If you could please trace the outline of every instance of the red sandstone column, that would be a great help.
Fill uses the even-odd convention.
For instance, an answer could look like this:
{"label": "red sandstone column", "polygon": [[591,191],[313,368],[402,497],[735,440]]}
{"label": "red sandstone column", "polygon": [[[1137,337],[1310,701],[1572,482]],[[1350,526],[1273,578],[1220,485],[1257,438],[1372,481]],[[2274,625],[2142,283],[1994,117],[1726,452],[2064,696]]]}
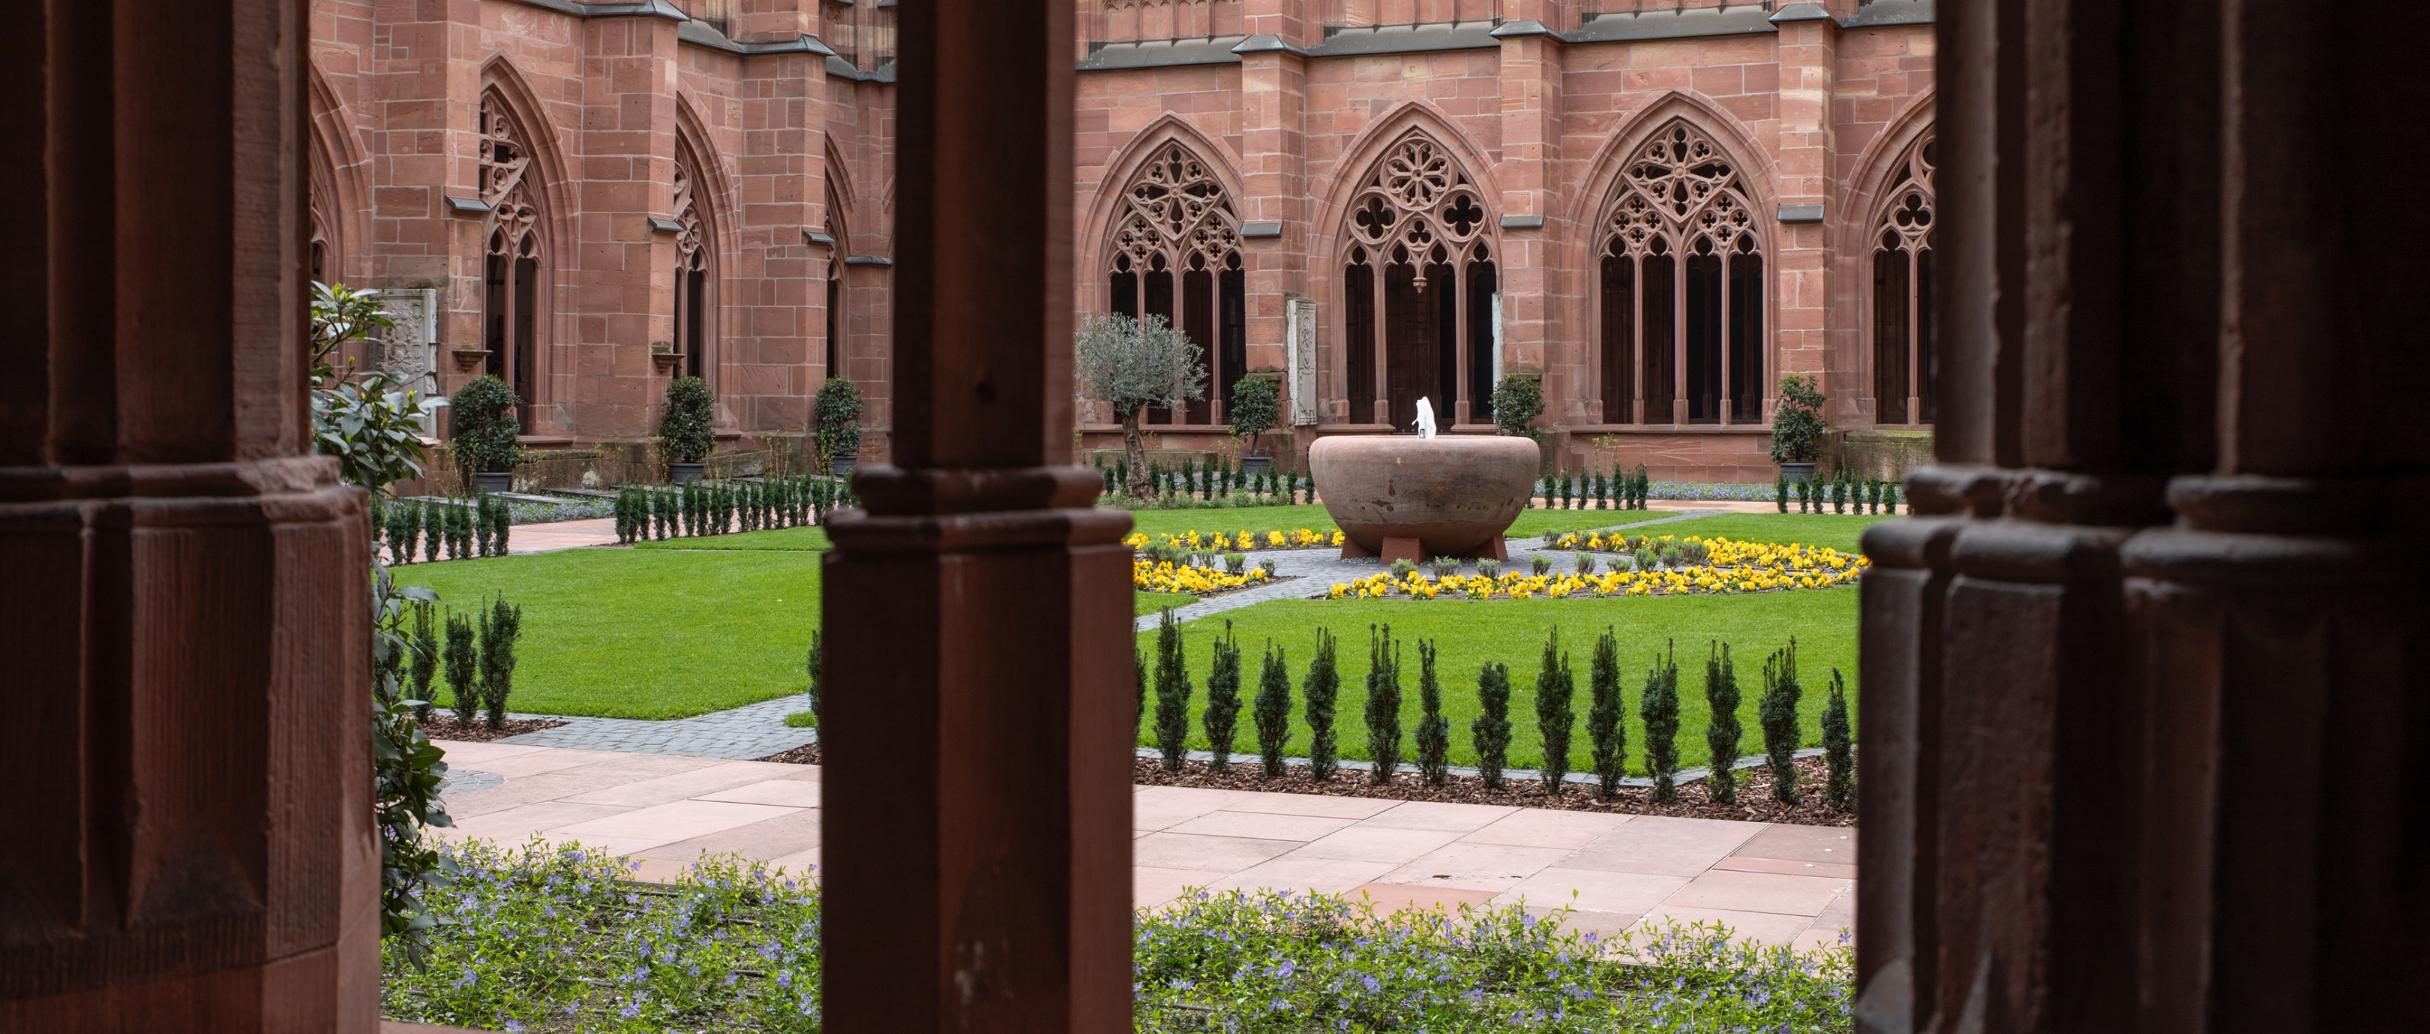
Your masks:
{"label": "red sandstone column", "polygon": [[[1495,32],[1501,40],[1501,161],[1495,172],[1500,189],[1498,241],[1495,257],[1503,307],[1501,369],[1542,371],[1547,423],[1557,426],[1601,419],[1589,413],[1598,392],[1586,376],[1586,359],[1576,331],[1562,315],[1574,299],[1576,272],[1567,268],[1559,247],[1574,231],[1558,190],[1562,109],[1562,45],[1549,33],[1561,29],[1561,10],[1552,0],[1503,0],[1504,25]],[[1458,420],[1464,426],[1487,424],[1492,385],[1469,384],[1460,397]],[[1471,342],[1471,348],[1491,349],[1492,340]],[[1470,364],[1460,363],[1461,378],[1469,377]]]}
{"label": "red sandstone column", "polygon": [[305,4],[300,0],[109,6],[49,0],[20,11],[0,50],[13,102],[0,112],[6,248],[0,260],[0,436],[0,670],[6,670],[11,719],[0,728],[0,969],[0,1030],[55,1032],[370,1032],[377,1012],[377,857],[369,825],[367,541],[360,493],[338,486],[333,462],[311,457],[304,391]]}
{"label": "red sandstone column", "polygon": [[[652,220],[673,217],[678,21],[654,16],[583,19],[576,32],[582,52],[581,121],[570,162],[580,214],[573,222],[576,240],[559,245],[565,286],[556,294],[567,318],[555,321],[562,335],[553,347],[552,411],[567,418],[561,431],[624,435],[655,426],[665,384],[649,354],[652,341],[675,341],[674,237],[654,230]],[[715,350],[704,376],[718,396],[719,424],[750,414],[756,371],[727,350]]]}
{"label": "red sandstone column", "polygon": [[[1259,231],[1245,240],[1248,368],[1253,371],[1288,370],[1286,302],[1291,296],[1312,297],[1308,264],[1316,214],[1307,192],[1305,163],[1306,46],[1310,42],[1315,20],[1303,15],[1301,0],[1247,0],[1243,24],[1249,39],[1241,48],[1242,138],[1244,228]],[[1288,451],[1294,436],[1288,424],[1295,387],[1282,376],[1284,425],[1280,446]],[[1319,301],[1319,326],[1324,325],[1325,301]],[[1279,237],[1269,234],[1271,225],[1279,223]]]}
{"label": "red sandstone column", "polygon": [[2256,0],[2209,6],[2093,0],[2008,0],[1941,10],[1943,247],[1941,463],[1909,481],[1920,519],[1878,525],[1866,542],[1879,565],[1865,585],[1859,1028],[1868,1031],[2335,1031],[2408,1029],[2378,998],[2430,965],[2419,930],[2422,796],[2407,782],[2430,746],[2418,699],[2425,677],[2418,549],[2430,438],[2403,376],[2419,338],[2410,296],[2430,269],[2422,211],[2351,203],[2405,188],[2406,116],[2426,101],[2396,11],[2372,8],[2347,21]]}
{"label": "red sandstone column", "polygon": [[1073,402],[1070,288],[1073,77],[1070,5],[964,4],[902,7],[901,161],[897,245],[895,462],[858,475],[867,510],[838,515],[825,568],[824,607],[835,693],[827,761],[852,787],[827,801],[826,1021],[836,1032],[1107,1032],[1130,1029],[1130,611],[1124,514],[1088,508],[1100,484],[1094,471],[1069,465]]}
{"label": "red sandstone column", "polygon": [[[1767,376],[1758,378],[1764,397],[1731,400],[1730,419],[1734,422],[1763,422],[1770,410],[1770,399],[1780,376],[1795,372],[1823,377],[1827,368],[1830,290],[1827,228],[1837,222],[1863,221],[1860,212],[1833,210],[1834,106],[1837,100],[1838,22],[1810,10],[1803,16],[1786,11],[1778,21],[1779,140],[1773,178],[1779,192],[1775,206],[1790,212],[1822,210],[1824,218],[1783,219],[1780,211],[1756,213],[1773,224],[1776,257],[1769,271],[1774,300]],[[1854,384],[1826,383],[1822,389],[1835,401],[1868,389]],[[1835,192],[1843,204],[1852,190]]]}

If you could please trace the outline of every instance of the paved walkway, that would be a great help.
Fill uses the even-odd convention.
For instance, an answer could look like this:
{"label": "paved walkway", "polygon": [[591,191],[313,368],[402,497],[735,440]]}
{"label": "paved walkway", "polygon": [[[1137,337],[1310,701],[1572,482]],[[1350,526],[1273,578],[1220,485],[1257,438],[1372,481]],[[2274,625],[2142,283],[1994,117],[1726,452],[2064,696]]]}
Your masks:
{"label": "paved walkway", "polygon": [[[1409,905],[1518,905],[1544,910],[1572,906],[1571,926],[1607,936],[1649,919],[1723,922],[1751,941],[1811,946],[1837,943],[1841,929],[1853,926],[1856,831],[1847,829],[1173,787],[1138,787],[1134,794],[1133,901],[1146,908],[1169,902],[1189,888],[1261,888],[1368,896],[1383,910]],[[444,795],[456,826],[442,835],[507,843],[572,840],[639,860],[643,878],[667,879],[704,852],[738,854],[802,872],[820,861],[821,767],[549,748],[520,743],[446,743],[452,785],[473,787]]]}
{"label": "paved walkway", "polygon": [[513,526],[509,536],[509,553],[513,555],[550,552],[574,548],[616,544],[615,519],[611,517]]}

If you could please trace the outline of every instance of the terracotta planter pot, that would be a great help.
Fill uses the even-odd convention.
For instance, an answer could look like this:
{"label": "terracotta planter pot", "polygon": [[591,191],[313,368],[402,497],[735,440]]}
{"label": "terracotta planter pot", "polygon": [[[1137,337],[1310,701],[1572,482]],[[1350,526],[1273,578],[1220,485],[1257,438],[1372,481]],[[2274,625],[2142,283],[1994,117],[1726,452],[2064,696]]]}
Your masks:
{"label": "terracotta planter pot", "polygon": [[1524,437],[1447,436],[1425,439],[1409,436],[1343,436],[1318,439],[1311,450],[1309,464],[1324,507],[1346,535],[1343,556],[1380,556],[1386,563],[1405,558],[1420,561],[1436,556],[1504,558],[1503,535],[1527,503],[1542,457],[1536,443]]}

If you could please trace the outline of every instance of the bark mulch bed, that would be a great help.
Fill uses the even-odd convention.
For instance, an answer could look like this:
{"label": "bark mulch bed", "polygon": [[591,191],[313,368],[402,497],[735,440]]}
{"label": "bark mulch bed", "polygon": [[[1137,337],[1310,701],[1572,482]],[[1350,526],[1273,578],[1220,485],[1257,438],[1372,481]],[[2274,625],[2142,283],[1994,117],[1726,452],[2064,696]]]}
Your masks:
{"label": "bark mulch bed", "polygon": [[1843,827],[1856,826],[1855,811],[1833,811],[1821,802],[1826,769],[1822,758],[1804,758],[1796,761],[1803,803],[1794,807],[1779,803],[1771,797],[1772,779],[1767,765],[1738,769],[1737,803],[1726,805],[1712,801],[1703,780],[1679,784],[1673,803],[1655,804],[1650,788],[1622,788],[1614,800],[1600,800],[1593,786],[1567,785],[1560,797],[1548,797],[1534,771],[1508,774],[1502,790],[1487,789],[1480,778],[1453,775],[1441,789],[1427,787],[1415,772],[1405,767],[1386,785],[1374,785],[1365,770],[1340,769],[1328,783],[1312,782],[1303,766],[1290,766],[1281,778],[1259,779],[1260,766],[1253,756],[1245,764],[1235,759],[1225,774],[1212,773],[1204,762],[1188,761],[1181,773],[1167,773],[1156,759],[1141,758],[1136,761],[1134,782],[1139,785],[1164,785],[1433,802],[1493,805]]}
{"label": "bark mulch bed", "polygon": [[420,724],[429,739],[469,742],[486,742],[566,725],[564,720],[542,718],[508,719],[500,728],[492,729],[481,718],[468,725],[460,723],[452,714],[435,712]]}
{"label": "bark mulch bed", "polygon": [[795,764],[817,765],[822,763],[819,745],[814,742],[782,752],[757,759],[762,761]]}
{"label": "bark mulch bed", "polygon": [[[1388,785],[1373,785],[1367,771],[1341,768],[1330,782],[1316,783],[1309,778],[1304,766],[1291,765],[1279,779],[1261,780],[1257,760],[1234,761],[1225,774],[1214,774],[1204,761],[1188,761],[1180,773],[1167,773],[1155,759],[1141,758],[1135,762],[1135,785],[1179,786],[1448,803],[1461,803],[1843,827],[1856,826],[1855,812],[1830,810],[1821,800],[1827,769],[1821,757],[1796,760],[1803,803],[1792,807],[1773,800],[1768,766],[1738,769],[1737,803],[1728,805],[1714,803],[1703,780],[1679,784],[1673,803],[1653,803],[1650,788],[1622,788],[1614,800],[1600,800],[1591,786],[1568,785],[1558,799],[1547,795],[1533,772],[1512,774],[1501,790],[1490,790],[1476,777],[1452,776],[1441,789],[1427,787],[1416,773],[1404,768]],[[818,744],[810,744],[760,759],[764,761],[799,764],[821,764]]]}

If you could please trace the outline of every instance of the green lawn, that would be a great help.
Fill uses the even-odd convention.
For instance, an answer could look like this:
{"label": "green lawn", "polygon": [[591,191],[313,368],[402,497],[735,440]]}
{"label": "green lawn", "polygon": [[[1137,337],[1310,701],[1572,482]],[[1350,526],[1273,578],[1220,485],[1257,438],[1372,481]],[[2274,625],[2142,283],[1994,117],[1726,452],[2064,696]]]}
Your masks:
{"label": "green lawn", "polygon": [[[1542,755],[1534,708],[1534,685],[1547,632],[1557,624],[1576,676],[1573,770],[1585,770],[1591,756],[1583,721],[1591,705],[1589,671],[1595,641],[1608,625],[1617,635],[1631,770],[1642,774],[1644,737],[1638,710],[1646,673],[1666,638],[1676,639],[1681,673],[1679,748],[1682,766],[1702,766],[1706,756],[1705,662],[1708,639],[1731,644],[1741,699],[1742,755],[1762,752],[1757,714],[1765,655],[1798,638],[1804,743],[1819,743],[1818,719],[1834,666],[1854,681],[1859,591],[1854,587],[1745,595],[1551,600],[1290,600],[1265,603],[1183,624],[1194,689],[1191,746],[1207,747],[1200,720],[1211,644],[1229,619],[1243,652],[1242,699],[1253,702],[1267,642],[1284,649],[1294,688],[1292,756],[1306,756],[1303,686],[1318,627],[1335,634],[1342,689],[1336,708],[1337,749],[1343,757],[1368,758],[1364,713],[1369,623],[1389,623],[1402,648],[1403,752],[1410,752],[1419,716],[1415,638],[1434,638],[1455,765],[1475,763],[1469,723],[1478,713],[1475,690],[1480,665],[1497,660],[1512,670],[1510,768],[1534,769]],[[1252,710],[1244,707],[1234,750],[1252,757],[1256,750]],[[1139,742],[1153,746],[1153,698]],[[1153,651],[1155,632],[1140,635],[1141,649]]]}
{"label": "green lawn", "polygon": [[395,567],[399,583],[432,587],[448,605],[464,610],[497,593],[524,609],[512,709],[539,713],[634,718],[686,717],[800,692],[810,632],[819,625],[820,555],[814,552],[751,552],[730,550],[576,549],[552,553]]}
{"label": "green lawn", "polygon": [[1761,542],[1790,542],[1827,547],[1851,553],[1858,551],[1861,534],[1871,524],[1891,518],[1884,516],[1721,513],[1648,530],[1649,534],[1692,535]]}
{"label": "green lawn", "polygon": [[[533,555],[394,567],[399,583],[432,587],[446,604],[465,610],[498,593],[524,609],[512,708],[536,713],[632,718],[681,718],[801,692],[809,631],[819,626],[819,553],[809,547],[678,549],[677,543],[725,543],[765,535],[808,539],[806,528],[653,544],[670,548],[573,550]],[[1191,597],[1138,592],[1134,610],[1142,615],[1191,602]]]}

